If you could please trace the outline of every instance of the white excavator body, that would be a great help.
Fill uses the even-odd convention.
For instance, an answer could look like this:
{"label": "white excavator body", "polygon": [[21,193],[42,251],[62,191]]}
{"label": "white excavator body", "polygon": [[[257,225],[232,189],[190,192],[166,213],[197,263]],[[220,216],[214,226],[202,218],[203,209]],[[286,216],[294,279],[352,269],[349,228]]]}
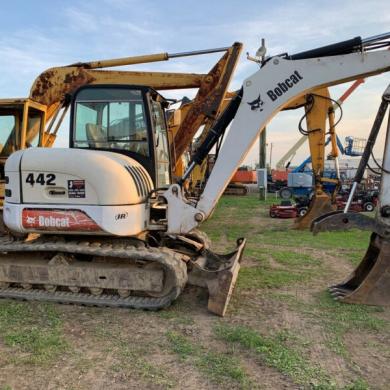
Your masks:
{"label": "white excavator body", "polygon": [[13,153],[5,164],[5,174],[7,178],[7,201],[4,207],[4,221],[10,230],[21,233],[87,234],[125,236],[137,236],[146,229],[149,217],[146,199],[154,186],[147,171],[135,160],[127,156],[116,153],[95,150],[31,148]]}

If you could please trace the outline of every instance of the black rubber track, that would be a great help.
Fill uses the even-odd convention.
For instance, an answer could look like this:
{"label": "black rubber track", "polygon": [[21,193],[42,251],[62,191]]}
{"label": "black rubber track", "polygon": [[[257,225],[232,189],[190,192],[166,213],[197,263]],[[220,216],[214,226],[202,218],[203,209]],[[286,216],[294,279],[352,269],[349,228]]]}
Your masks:
{"label": "black rubber track", "polygon": [[20,253],[43,252],[77,254],[127,259],[158,263],[164,267],[165,277],[173,286],[163,297],[131,296],[124,298],[114,294],[102,294],[98,296],[87,293],[76,293],[65,291],[50,292],[36,286],[31,289],[12,287],[0,289],[0,298],[8,298],[24,300],[33,300],[96,306],[117,307],[156,310],[167,307],[179,296],[187,281],[187,267],[178,254],[167,248],[157,248],[135,247],[133,243],[128,245],[123,239],[110,242],[105,242],[82,240],[69,240],[46,237],[30,241],[13,241],[4,236],[0,241],[0,251],[3,255],[12,257],[12,253]]}

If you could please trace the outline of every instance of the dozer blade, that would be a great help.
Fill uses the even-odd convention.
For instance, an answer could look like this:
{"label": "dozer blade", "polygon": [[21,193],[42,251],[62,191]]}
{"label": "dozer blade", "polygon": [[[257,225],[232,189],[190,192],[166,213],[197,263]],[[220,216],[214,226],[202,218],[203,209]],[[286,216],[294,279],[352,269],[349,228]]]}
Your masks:
{"label": "dozer blade", "polygon": [[294,228],[301,230],[308,229],[311,225],[312,221],[317,218],[324,214],[331,213],[329,212],[335,211],[336,207],[335,205],[332,205],[330,197],[326,194],[322,194],[320,195],[314,195],[310,203],[309,209],[306,214],[302,216],[297,218],[294,222]]}
{"label": "dozer blade", "polygon": [[208,250],[204,250],[201,256],[193,263],[194,267],[189,274],[189,283],[198,286],[205,287],[209,290],[208,310],[220,316],[224,316],[226,312],[238,275],[243,251],[246,243],[246,239],[237,239],[237,250],[225,255],[216,254]]}
{"label": "dozer blade", "polygon": [[358,266],[344,282],[329,288],[332,296],[337,300],[348,303],[354,303],[372,305],[378,305],[385,306],[390,305],[390,241],[381,237],[375,233],[372,233],[368,249],[362,261]]}

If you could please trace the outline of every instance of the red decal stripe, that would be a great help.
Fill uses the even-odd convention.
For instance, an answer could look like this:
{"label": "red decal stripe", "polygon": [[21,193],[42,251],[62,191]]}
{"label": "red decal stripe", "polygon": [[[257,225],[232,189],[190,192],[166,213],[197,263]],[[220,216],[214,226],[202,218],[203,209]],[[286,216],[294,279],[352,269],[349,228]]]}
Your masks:
{"label": "red decal stripe", "polygon": [[76,210],[62,210],[40,209],[23,209],[22,214],[22,224],[24,228],[29,229],[51,231],[88,231],[86,232],[95,231],[101,231],[100,227],[84,212]]}

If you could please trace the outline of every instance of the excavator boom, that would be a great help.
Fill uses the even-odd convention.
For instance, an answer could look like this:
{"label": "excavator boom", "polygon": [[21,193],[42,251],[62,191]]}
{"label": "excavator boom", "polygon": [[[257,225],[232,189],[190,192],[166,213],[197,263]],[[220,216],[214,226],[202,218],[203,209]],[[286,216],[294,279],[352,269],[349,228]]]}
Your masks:
{"label": "excavator boom", "polygon": [[[240,165],[262,130],[274,116],[291,102],[311,90],[322,87],[331,86],[382,73],[390,70],[390,50],[365,50],[365,40],[343,42],[338,45],[324,48],[314,52],[321,57],[314,58],[312,52],[299,55],[299,59],[295,56],[271,58],[260,70],[244,81],[240,101],[231,104],[235,111],[230,116],[231,126],[222,146],[219,155],[209,179],[196,207],[191,206],[182,198],[180,186],[174,185],[163,193],[168,202],[168,231],[172,233],[188,232],[209,216],[230,180],[236,170]],[[342,54],[335,55],[335,49],[338,54],[342,48]],[[383,39],[388,39],[389,35],[385,34]]]}

